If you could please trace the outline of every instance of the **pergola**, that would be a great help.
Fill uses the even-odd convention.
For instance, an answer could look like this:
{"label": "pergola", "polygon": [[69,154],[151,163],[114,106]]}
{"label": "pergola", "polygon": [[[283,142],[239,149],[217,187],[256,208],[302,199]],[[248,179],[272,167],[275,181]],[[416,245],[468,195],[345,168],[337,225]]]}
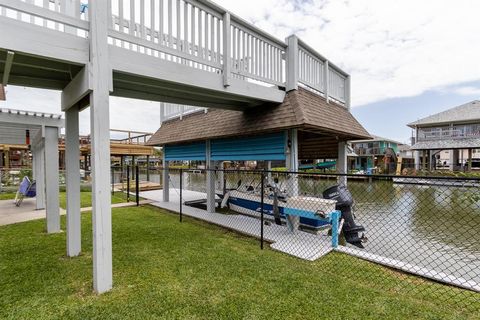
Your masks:
{"label": "pergola", "polygon": [[0,109],[0,144],[10,145],[29,144],[33,155],[33,177],[36,182],[36,210],[46,209],[46,228],[48,233],[55,233],[60,231],[59,187],[58,141],[60,130],[64,125],[64,121],[60,115],[33,112],[9,109]]}

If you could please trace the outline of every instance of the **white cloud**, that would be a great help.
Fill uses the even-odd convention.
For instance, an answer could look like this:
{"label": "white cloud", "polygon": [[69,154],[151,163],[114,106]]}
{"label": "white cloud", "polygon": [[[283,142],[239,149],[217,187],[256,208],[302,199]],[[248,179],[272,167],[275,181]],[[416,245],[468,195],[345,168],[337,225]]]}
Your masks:
{"label": "white cloud", "polygon": [[465,96],[475,95],[480,97],[480,88],[471,86],[466,86],[464,87],[460,87],[455,89],[454,92],[460,95],[467,95]]}
{"label": "white cloud", "polygon": [[[416,96],[428,90],[448,87],[480,79],[480,20],[478,16],[480,9],[480,0],[458,0],[454,2],[447,0],[371,0],[367,1],[351,0],[224,0],[216,2],[279,38],[283,39],[295,32],[313,47],[352,75],[352,85],[353,105],[356,106],[395,97]],[[152,103],[111,97],[111,127],[144,131],[153,131],[157,129],[159,121],[158,103]],[[60,112],[59,93],[10,87],[7,105],[12,108],[35,110],[49,112]],[[456,94],[478,94],[478,88],[458,88]],[[88,113],[82,113],[81,120],[82,132],[88,132]]]}
{"label": "white cloud", "polygon": [[446,86],[480,79],[480,20],[478,16],[480,9],[480,2],[472,0],[461,0],[453,2],[448,0],[405,0],[401,1],[389,0],[374,0],[364,1],[352,0],[336,1],[330,0],[290,1],[222,0],[223,5],[282,39],[295,32],[325,56],[352,74],[352,92],[354,105],[359,105],[394,97],[414,96],[433,88]]}

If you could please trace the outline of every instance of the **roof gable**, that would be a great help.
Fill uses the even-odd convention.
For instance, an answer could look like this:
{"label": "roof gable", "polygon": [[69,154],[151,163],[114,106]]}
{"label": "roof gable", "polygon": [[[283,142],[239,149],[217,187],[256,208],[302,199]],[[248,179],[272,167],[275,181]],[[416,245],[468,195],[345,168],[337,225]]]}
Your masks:
{"label": "roof gable", "polygon": [[201,112],[185,116],[182,120],[176,119],[165,122],[147,143],[154,146],[158,145],[177,144],[186,142],[227,137],[257,134],[278,131],[293,128],[304,128],[326,133],[334,133],[349,138],[361,139],[370,137],[368,133],[358,122],[345,107],[333,103],[327,104],[324,98],[303,88],[288,92],[283,103],[273,107],[266,106],[258,107],[243,112],[220,109],[210,109],[207,113]]}
{"label": "roof gable", "polygon": [[425,125],[443,124],[447,123],[462,122],[471,122],[476,120],[480,121],[480,100],[476,100],[450,109],[424,118],[408,124],[409,127],[413,127]]}

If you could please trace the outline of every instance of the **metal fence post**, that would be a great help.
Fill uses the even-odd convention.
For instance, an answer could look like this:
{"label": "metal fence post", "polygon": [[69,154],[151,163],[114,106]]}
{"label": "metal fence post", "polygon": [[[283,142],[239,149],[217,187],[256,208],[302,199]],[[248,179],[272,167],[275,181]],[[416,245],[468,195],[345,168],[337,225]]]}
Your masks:
{"label": "metal fence post", "polygon": [[180,207],[180,212],[179,210],[180,218],[180,222],[184,221],[183,220],[183,199],[183,191],[182,193],[183,187],[183,169],[180,169],[180,174],[179,187]]}
{"label": "metal fence post", "polygon": [[128,164],[127,167],[127,202],[130,202],[130,169]]}
{"label": "metal fence post", "polygon": [[136,165],[135,170],[136,175],[135,186],[136,205],[138,208],[139,204],[139,188],[140,190],[139,181],[139,167],[140,166]]}
{"label": "metal fence post", "polygon": [[265,175],[262,171],[261,176],[261,203],[260,207],[261,213],[261,228],[260,232],[261,232],[260,236],[261,240],[261,248],[263,251],[264,247],[264,187],[265,189],[264,183],[265,179]]}
{"label": "metal fence post", "polygon": [[111,171],[111,178],[112,182],[111,183],[112,189],[111,191],[113,197],[114,194],[114,186],[115,182],[114,177],[114,168],[112,168]]}

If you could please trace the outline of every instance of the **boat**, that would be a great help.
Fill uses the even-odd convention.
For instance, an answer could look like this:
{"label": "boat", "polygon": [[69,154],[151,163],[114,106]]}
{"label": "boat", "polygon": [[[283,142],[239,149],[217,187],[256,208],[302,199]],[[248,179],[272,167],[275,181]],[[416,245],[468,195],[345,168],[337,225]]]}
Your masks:
{"label": "boat", "polygon": [[[300,216],[300,225],[312,229],[321,229],[329,223],[318,218],[334,211],[335,211],[336,201],[321,198],[304,196],[293,196],[291,197],[280,197],[278,204],[278,213],[281,219],[285,220],[288,214]],[[261,213],[261,196],[258,192],[252,191],[232,190],[227,193],[225,198],[229,208],[234,211],[244,214],[259,217]],[[275,219],[275,200],[273,194],[264,195],[264,212],[267,216],[267,219]]]}
{"label": "boat", "polygon": [[[329,220],[325,218],[335,211],[341,211],[341,223],[343,226],[342,232],[347,242],[360,248],[364,248],[363,243],[368,240],[364,235],[365,227],[356,224],[352,208],[354,202],[350,192],[344,185],[336,185],[327,189],[322,193],[323,197],[316,197],[299,195],[297,196],[289,196],[284,192],[280,192],[278,185],[278,179],[275,179],[275,183],[268,186],[268,191],[263,198],[263,213],[267,215],[270,220],[273,219],[277,225],[282,225],[282,221],[286,221],[288,227],[292,232],[300,226],[317,231],[323,229],[330,225]],[[261,194],[251,186],[242,186],[240,181],[236,189],[231,189],[224,194],[221,205],[223,207],[227,205],[232,210],[244,214],[259,217],[262,212],[262,199]]]}

